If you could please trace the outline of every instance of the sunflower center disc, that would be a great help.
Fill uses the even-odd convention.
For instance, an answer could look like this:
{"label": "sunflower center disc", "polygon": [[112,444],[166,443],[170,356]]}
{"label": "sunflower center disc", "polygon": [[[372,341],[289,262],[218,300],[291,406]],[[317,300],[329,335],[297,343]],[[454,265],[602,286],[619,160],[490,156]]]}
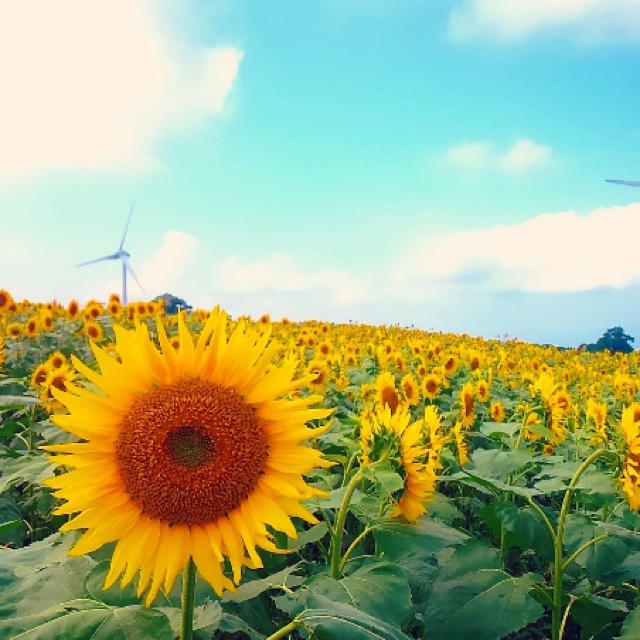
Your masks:
{"label": "sunflower center disc", "polygon": [[205,463],[212,457],[213,451],[213,447],[211,439],[207,433],[197,427],[187,425],[169,433],[166,440],[166,445],[170,457],[178,464],[189,468],[196,469]]}
{"label": "sunflower center disc", "polygon": [[157,387],[138,397],[124,417],[116,444],[116,455],[121,476],[127,491],[147,515],[174,524],[206,524],[226,515],[236,508],[250,495],[263,471],[268,453],[267,439],[261,424],[253,409],[234,390],[199,379],[187,378],[175,383]]}

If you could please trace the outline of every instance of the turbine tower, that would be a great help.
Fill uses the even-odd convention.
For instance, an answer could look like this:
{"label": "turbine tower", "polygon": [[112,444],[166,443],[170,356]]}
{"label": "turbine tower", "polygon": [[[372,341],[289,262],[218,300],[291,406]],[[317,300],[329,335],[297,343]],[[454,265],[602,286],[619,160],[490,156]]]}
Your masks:
{"label": "turbine tower", "polygon": [[144,289],[138,279],[129,261],[130,253],[123,249],[124,244],[132,215],[135,202],[132,203],[129,212],[120,244],[116,252],[102,257],[78,264],[78,267],[109,260],[120,260],[122,273],[122,304],[127,304],[127,274],[129,273],[143,292],[145,293]]}

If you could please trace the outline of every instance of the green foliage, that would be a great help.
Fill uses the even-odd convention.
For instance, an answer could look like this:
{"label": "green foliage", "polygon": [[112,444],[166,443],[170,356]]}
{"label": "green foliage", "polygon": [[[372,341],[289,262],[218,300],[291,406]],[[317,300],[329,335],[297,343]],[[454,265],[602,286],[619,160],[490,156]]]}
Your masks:
{"label": "green foliage", "polygon": [[606,330],[600,338],[594,343],[585,346],[590,352],[595,352],[607,350],[613,353],[619,352],[624,353],[629,353],[634,350],[632,345],[634,338],[630,335],[625,333],[622,327],[617,326]]}

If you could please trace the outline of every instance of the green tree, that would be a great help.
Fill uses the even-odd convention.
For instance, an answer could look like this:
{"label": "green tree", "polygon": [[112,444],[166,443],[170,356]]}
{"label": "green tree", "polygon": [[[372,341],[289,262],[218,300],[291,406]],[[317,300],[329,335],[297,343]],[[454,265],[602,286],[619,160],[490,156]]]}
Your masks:
{"label": "green tree", "polygon": [[164,303],[165,312],[168,314],[174,314],[180,309],[192,310],[192,306],[190,305],[184,300],[172,294],[166,293],[158,296],[153,300],[156,301],[162,300]]}
{"label": "green tree", "polygon": [[614,327],[608,329],[604,332],[603,336],[598,339],[596,343],[589,345],[589,351],[602,351],[607,349],[613,352],[619,352],[628,353],[633,351],[633,347],[634,337],[625,333],[622,327]]}

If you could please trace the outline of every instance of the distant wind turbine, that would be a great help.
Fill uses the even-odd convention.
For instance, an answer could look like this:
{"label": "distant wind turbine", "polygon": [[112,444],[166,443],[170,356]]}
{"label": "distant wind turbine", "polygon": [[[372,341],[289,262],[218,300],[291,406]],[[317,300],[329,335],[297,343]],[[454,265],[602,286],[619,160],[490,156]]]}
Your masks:
{"label": "distant wind turbine", "polygon": [[124,244],[128,230],[134,207],[135,201],[131,205],[125,226],[124,231],[118,250],[112,254],[78,264],[78,267],[84,266],[108,260],[121,260],[122,274],[122,304],[127,304],[127,273],[130,273],[133,278],[144,294],[144,289],[138,279],[129,261],[130,253],[123,249]]}
{"label": "distant wind turbine", "polygon": [[640,181],[629,181],[627,180],[609,179],[604,180],[609,183],[617,184],[635,187],[640,187]]}

